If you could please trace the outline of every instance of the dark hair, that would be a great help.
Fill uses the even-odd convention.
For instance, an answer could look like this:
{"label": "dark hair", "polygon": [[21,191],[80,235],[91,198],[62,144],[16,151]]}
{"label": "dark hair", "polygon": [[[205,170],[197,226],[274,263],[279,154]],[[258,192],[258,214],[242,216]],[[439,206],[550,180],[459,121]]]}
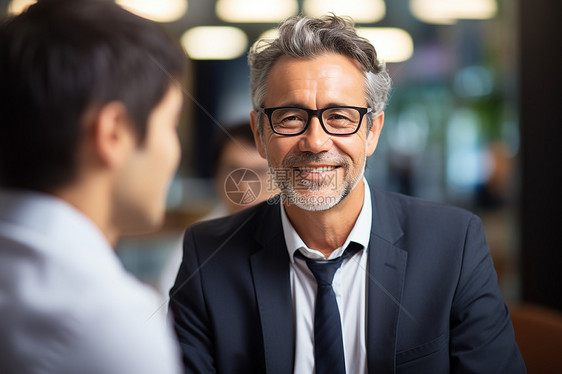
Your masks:
{"label": "dark hair", "polygon": [[214,173],[216,174],[219,168],[219,163],[225,148],[228,143],[242,140],[255,147],[253,133],[249,122],[241,122],[227,127],[225,130],[221,129],[214,140],[213,147],[213,163]]}
{"label": "dark hair", "polygon": [[62,186],[72,181],[75,175],[75,162],[78,145],[84,129],[83,119],[87,110],[115,101],[123,101],[140,145],[145,139],[148,115],[167,92],[173,79],[181,79],[185,69],[185,55],[177,43],[157,25],[126,11],[110,1],[96,0],[40,0],[19,16],[8,20],[0,26],[0,74],[2,81],[0,88],[0,186],[46,190]]}

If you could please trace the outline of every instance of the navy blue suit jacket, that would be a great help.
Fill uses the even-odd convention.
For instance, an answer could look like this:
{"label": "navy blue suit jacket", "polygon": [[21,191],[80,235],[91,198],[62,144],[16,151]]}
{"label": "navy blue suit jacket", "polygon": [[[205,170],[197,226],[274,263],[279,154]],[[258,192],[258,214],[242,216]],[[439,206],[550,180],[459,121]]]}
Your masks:
{"label": "navy blue suit jacket", "polygon": [[[372,189],[373,217],[368,253],[367,306],[367,348],[369,373],[501,373],[516,374],[525,372],[525,366],[515,341],[508,310],[502,298],[480,220],[474,215],[461,209]],[[170,292],[170,305],[188,373],[292,373],[294,358],[294,321],[289,276],[289,260],[281,223],[279,202],[262,204],[225,218],[196,224],[187,230],[184,240],[184,257],[175,285]]]}

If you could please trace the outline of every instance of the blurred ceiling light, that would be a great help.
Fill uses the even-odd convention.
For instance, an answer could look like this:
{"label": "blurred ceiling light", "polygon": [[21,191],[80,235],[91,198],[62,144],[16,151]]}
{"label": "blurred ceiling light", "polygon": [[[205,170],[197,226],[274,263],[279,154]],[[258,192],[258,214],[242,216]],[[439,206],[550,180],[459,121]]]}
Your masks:
{"label": "blurred ceiling light", "polygon": [[228,22],[268,23],[272,22],[276,23],[288,17],[298,13],[298,4],[297,0],[217,0],[216,7],[217,16],[222,20]]}
{"label": "blurred ceiling light", "polygon": [[269,43],[275,39],[279,37],[279,33],[277,28],[273,28],[265,31],[255,40],[253,41],[252,48],[254,48],[256,52],[261,50],[269,46]]}
{"label": "blurred ceiling light", "polygon": [[424,22],[442,24],[450,24],[454,23],[459,19],[489,19],[494,17],[497,13],[497,4],[495,0],[410,0],[410,6],[414,16]]}
{"label": "blurred ceiling light", "polygon": [[29,6],[34,4],[37,0],[12,0],[9,5],[8,8],[8,14],[12,16],[15,16],[21,13],[26,10]]}
{"label": "blurred ceiling light", "polygon": [[376,22],[384,18],[386,10],[385,4],[383,0],[304,0],[303,7],[303,14],[313,17],[319,17],[331,13],[341,16],[347,16],[352,17],[355,22],[363,22],[365,23]]}
{"label": "blurred ceiling light", "polygon": [[273,28],[265,31],[258,37],[258,40],[265,39],[276,39],[279,35],[279,31],[277,28]]}
{"label": "blurred ceiling light", "polygon": [[145,18],[158,22],[172,22],[181,18],[186,14],[188,6],[187,0],[116,0],[116,3],[133,13]]}
{"label": "blurred ceiling light", "polygon": [[457,23],[458,19],[432,14],[414,14],[416,18],[423,22],[432,24],[447,25],[452,25]]}
{"label": "blurred ceiling light", "polygon": [[367,39],[372,43],[376,50],[379,57],[386,62],[399,62],[407,60],[413,55],[413,40],[409,33],[404,30],[397,28],[358,28],[358,35]]}
{"label": "blurred ceiling light", "polygon": [[198,60],[224,60],[233,59],[241,56],[247,51],[248,41],[246,34],[241,29],[227,26],[202,26],[200,27],[195,27],[186,31],[181,38],[181,43],[191,59]]}

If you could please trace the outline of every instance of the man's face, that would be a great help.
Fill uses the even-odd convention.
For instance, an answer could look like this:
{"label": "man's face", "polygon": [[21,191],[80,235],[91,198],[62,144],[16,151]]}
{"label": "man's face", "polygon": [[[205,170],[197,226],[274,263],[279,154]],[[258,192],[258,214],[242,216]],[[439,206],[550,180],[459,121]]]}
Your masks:
{"label": "man's face", "polygon": [[[383,123],[383,113],[375,115],[373,128],[368,132],[367,118],[363,118],[358,132],[352,135],[339,136],[329,135],[323,130],[317,117],[312,118],[308,128],[303,134],[295,136],[285,136],[276,134],[272,131],[266,116],[264,116],[262,137],[257,134],[256,114],[252,112],[252,124],[260,154],[267,159],[278,185],[288,199],[288,204],[296,204],[299,208],[313,211],[330,209],[351,193],[362,177],[367,157],[374,153]],[[284,56],[277,60],[269,73],[264,107],[296,106],[308,109],[321,109],[333,106],[347,106],[366,107],[364,74],[354,61],[342,55],[330,53],[311,59],[300,59]]]}
{"label": "man's face", "polygon": [[158,227],[162,222],[165,210],[165,204],[168,188],[179,163],[181,151],[177,133],[177,128],[183,100],[180,89],[172,85],[160,102],[152,111],[148,118],[146,139],[142,143],[136,146],[123,168],[119,173],[117,182],[114,206],[117,219],[116,225],[125,233],[150,230]]}

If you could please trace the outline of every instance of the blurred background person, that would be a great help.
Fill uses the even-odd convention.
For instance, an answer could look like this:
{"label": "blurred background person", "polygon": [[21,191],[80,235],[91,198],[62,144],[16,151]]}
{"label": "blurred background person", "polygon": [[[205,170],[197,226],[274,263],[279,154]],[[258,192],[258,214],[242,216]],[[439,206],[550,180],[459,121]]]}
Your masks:
{"label": "blurred background person", "polygon": [[[242,122],[219,132],[214,145],[214,171],[215,175],[214,182],[215,190],[219,197],[219,203],[213,212],[204,219],[208,219],[234,213],[263,201],[277,193],[278,191],[274,183],[269,177],[267,162],[262,158],[257,151],[249,122]],[[236,195],[237,188],[232,184],[237,184],[240,195]],[[252,193],[244,195],[249,189]],[[252,185],[252,181],[257,182]]]}
{"label": "blurred background person", "polygon": [[158,295],[126,272],[112,249],[120,235],[156,230],[163,222],[167,190],[180,160],[180,148],[176,131],[183,102],[181,90],[176,83],[185,73],[186,57],[176,42],[158,26],[126,11],[111,2],[95,0],[42,0],[24,13],[0,25],[0,209],[0,374],[52,373],[67,374],[180,373],[180,364],[177,344],[163,317],[158,315]]}
{"label": "blurred background person", "polygon": [[[267,161],[260,156],[255,144],[253,135],[249,122],[240,122],[220,130],[214,140],[213,149],[213,183],[218,200],[214,208],[200,220],[207,220],[232,214],[266,200],[279,192],[273,180],[270,176]],[[161,272],[158,288],[161,294],[167,298],[168,293],[174,282],[182,259],[182,244],[180,240],[175,246]]]}

